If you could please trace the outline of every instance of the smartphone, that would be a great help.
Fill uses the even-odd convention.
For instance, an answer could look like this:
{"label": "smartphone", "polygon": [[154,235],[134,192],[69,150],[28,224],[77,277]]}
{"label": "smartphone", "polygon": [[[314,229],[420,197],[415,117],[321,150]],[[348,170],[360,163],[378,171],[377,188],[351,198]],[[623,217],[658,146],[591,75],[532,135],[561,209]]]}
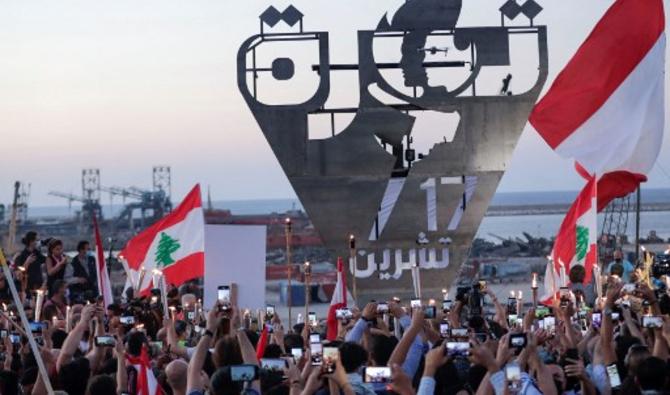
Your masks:
{"label": "smartphone", "polygon": [[535,314],[536,318],[540,319],[550,314],[550,311],[548,307],[542,306],[540,306],[536,309]]}
{"label": "smartphone", "polygon": [[323,351],[323,347],[321,343],[311,343],[310,345],[311,363],[312,366],[318,366],[322,365],[323,361],[322,356]]}
{"label": "smartphone", "polygon": [[296,364],[299,362],[303,355],[303,349],[301,348],[291,348],[291,353],[293,357]]}
{"label": "smartphone", "polygon": [[321,338],[320,334],[316,333],[312,333],[311,335],[310,333],[310,344],[319,343],[321,343]]}
{"label": "smartphone", "polygon": [[663,326],[663,320],[661,316],[643,316],[642,319],[642,324],[644,328],[662,328]]}
{"label": "smartphone", "polygon": [[509,337],[509,347],[511,348],[520,349],[518,350],[523,349],[526,345],[527,341],[525,333],[520,333],[516,334],[511,334]]}
{"label": "smartphone", "polygon": [[339,352],[338,348],[334,347],[323,347],[323,362],[324,372],[327,374],[331,374],[335,372],[336,367],[336,363],[339,358]]}
{"label": "smartphone", "polygon": [[308,315],[308,321],[310,325],[314,327],[317,326],[318,326],[318,322],[317,317],[315,312],[309,312]]}
{"label": "smartphone", "polygon": [[419,299],[413,299],[410,301],[410,305],[411,309],[420,308],[422,307],[421,300]]}
{"label": "smartphone", "polygon": [[230,286],[226,285],[221,285],[219,286],[218,287],[218,293],[217,297],[218,301],[225,304],[229,304],[231,303],[230,292]]}
{"label": "smartphone", "polygon": [[570,289],[566,287],[561,287],[559,291],[560,301],[560,306],[562,307],[566,307],[569,305],[570,299]]}
{"label": "smartphone", "polygon": [[275,313],[275,306],[273,305],[266,305],[266,320],[270,320],[274,317]]}
{"label": "smartphone", "polygon": [[11,333],[9,336],[12,344],[20,344],[21,340],[21,335],[20,335],[17,333]]}
{"label": "smartphone", "polygon": [[611,315],[611,319],[614,321],[619,321],[620,319],[620,313],[618,312],[612,312]]}
{"label": "smartphone", "polygon": [[34,336],[34,339],[36,343],[40,346],[44,346],[44,340],[42,336]]}
{"label": "smartphone", "polygon": [[602,313],[600,312],[595,312],[593,313],[592,314],[592,325],[595,329],[599,329],[601,327],[602,321]]}
{"label": "smartphone", "polygon": [[391,367],[366,367],[364,373],[364,382],[368,383],[387,384],[391,382]]}
{"label": "smartphone", "polygon": [[196,319],[195,318],[196,312],[194,311],[191,311],[187,312],[187,319],[192,321]]}
{"label": "smartphone", "polygon": [[386,302],[379,302],[377,305],[377,313],[380,314],[384,314],[388,313],[389,309],[388,303]]}
{"label": "smartphone", "polygon": [[468,342],[447,342],[446,345],[447,355],[452,357],[457,356],[466,357],[469,355],[470,343]]}
{"label": "smartphone", "polygon": [[508,297],[507,307],[507,311],[508,315],[516,315],[518,314],[517,307],[517,299],[512,297]]}
{"label": "smartphone", "polygon": [[424,309],[424,318],[427,319],[434,319],[436,316],[436,307],[434,306],[426,306]]}
{"label": "smartphone", "polygon": [[8,331],[4,329],[0,330],[0,338],[3,339],[7,337],[8,335]]}
{"label": "smartphone", "polygon": [[353,314],[350,309],[346,308],[341,308],[343,309],[337,309],[336,312],[336,319],[339,320],[348,320],[353,318]]}
{"label": "smartphone", "polygon": [[631,294],[634,293],[637,287],[636,284],[626,283],[628,284],[623,285],[623,288],[622,288],[627,294]]}
{"label": "smartphone", "polygon": [[31,321],[32,322],[29,322],[30,329],[32,333],[42,333],[43,329],[45,329],[45,327],[44,323]]}
{"label": "smartphone", "polygon": [[108,336],[95,336],[95,343],[96,347],[115,347],[116,345],[116,341],[114,337],[110,336],[106,335]]}
{"label": "smartphone", "polygon": [[250,382],[258,379],[258,368],[256,365],[246,364],[241,365],[234,365],[230,367],[230,371],[231,381],[236,382]]}
{"label": "smartphone", "polygon": [[134,316],[121,316],[120,319],[121,324],[126,325],[134,325],[135,323],[135,321]]}
{"label": "smartphone", "polygon": [[162,352],[163,347],[163,343],[160,341],[153,341],[149,343],[150,347],[153,351],[154,354],[158,354],[158,353]]}
{"label": "smartphone", "polygon": [[260,363],[262,369],[273,372],[283,372],[285,368],[289,368],[286,360],[278,358],[277,359],[273,358],[261,358]]}
{"label": "smartphone", "polygon": [[513,390],[520,389],[521,371],[520,366],[516,363],[508,363],[505,367],[505,377],[508,384],[508,389]]}
{"label": "smartphone", "polygon": [[615,389],[620,387],[622,383],[620,377],[618,373],[617,365],[615,364],[611,364],[606,367],[607,374],[609,379],[610,385],[612,389]]}
{"label": "smartphone", "polygon": [[442,323],[440,323],[440,329],[439,327],[440,332],[440,336],[443,338],[446,338],[450,336],[449,324],[444,322]]}
{"label": "smartphone", "polygon": [[452,306],[452,300],[445,300],[442,302],[442,306],[443,312],[447,313],[451,310]]}
{"label": "smartphone", "polygon": [[545,316],[543,320],[543,326],[546,331],[552,334],[555,334],[556,323],[555,318],[554,316]]}
{"label": "smartphone", "polygon": [[455,338],[466,338],[469,336],[467,328],[452,328],[450,331],[450,337]]}

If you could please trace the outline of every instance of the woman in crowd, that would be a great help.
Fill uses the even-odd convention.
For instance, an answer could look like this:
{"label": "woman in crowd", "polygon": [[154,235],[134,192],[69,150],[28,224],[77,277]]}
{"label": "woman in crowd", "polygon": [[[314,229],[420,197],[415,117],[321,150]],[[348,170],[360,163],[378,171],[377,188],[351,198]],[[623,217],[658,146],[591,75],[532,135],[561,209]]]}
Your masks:
{"label": "woman in crowd", "polygon": [[47,287],[50,292],[53,291],[52,287],[56,280],[63,280],[64,278],[65,270],[68,263],[69,259],[63,252],[63,244],[61,240],[53,239],[48,244],[48,254],[46,259],[47,281]]}

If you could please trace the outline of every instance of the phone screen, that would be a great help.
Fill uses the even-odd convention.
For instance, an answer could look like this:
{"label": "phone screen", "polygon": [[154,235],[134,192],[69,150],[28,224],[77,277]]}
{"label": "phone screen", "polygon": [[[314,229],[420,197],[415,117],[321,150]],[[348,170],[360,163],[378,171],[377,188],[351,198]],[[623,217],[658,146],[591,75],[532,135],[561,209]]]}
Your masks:
{"label": "phone screen", "polygon": [[555,317],[553,316],[548,316],[543,319],[544,323],[544,329],[550,333],[554,333],[555,331]]}
{"label": "phone screen", "polygon": [[283,359],[261,358],[260,362],[263,369],[268,371],[275,372],[282,372],[287,366],[287,362]]}
{"label": "phone screen", "polygon": [[388,313],[389,309],[388,303],[386,302],[379,302],[377,305],[377,312],[380,314],[384,314]]}
{"label": "phone screen", "polygon": [[451,337],[458,338],[467,338],[468,336],[468,329],[466,328],[452,328],[450,332]]}
{"label": "phone screen", "polygon": [[448,337],[450,333],[449,328],[449,324],[447,323],[441,323],[440,326],[440,334],[442,338],[444,338]]}
{"label": "phone screen", "polygon": [[270,318],[274,317],[275,313],[275,306],[273,305],[267,305],[266,308],[266,315],[269,319]]}
{"label": "phone screen", "polygon": [[410,307],[413,309],[417,308],[421,308],[422,304],[420,299],[412,299],[410,302]]}
{"label": "phone screen", "polygon": [[354,316],[350,309],[346,308],[342,308],[344,309],[340,309],[336,310],[336,317],[337,319],[342,320],[350,319]]}
{"label": "phone screen", "polygon": [[447,342],[447,354],[450,356],[459,356],[464,357],[469,355],[470,343],[468,342]]}
{"label": "phone screen", "polygon": [[336,362],[339,358],[339,352],[338,348],[334,347],[323,347],[323,362],[324,368],[325,373],[330,374],[335,372]]}
{"label": "phone screen", "polygon": [[436,316],[436,307],[434,306],[426,306],[424,310],[424,315],[426,319],[434,319]]}
{"label": "phone screen", "polygon": [[594,328],[600,328],[602,323],[602,313],[598,312],[594,312],[593,314],[592,312],[592,324]]}
{"label": "phone screen", "polygon": [[301,348],[292,348],[291,351],[291,353],[296,363],[302,358],[303,354],[303,349]]}
{"label": "phone screen", "polygon": [[116,341],[114,337],[112,336],[96,336],[95,339],[95,345],[98,347],[113,347],[116,345]]}
{"label": "phone screen", "polygon": [[44,325],[40,322],[32,322],[32,320],[29,324],[31,332],[34,333],[41,333],[43,330]]}
{"label": "phone screen", "polygon": [[612,365],[607,366],[606,370],[607,370],[608,377],[610,382],[610,386],[613,388],[617,388],[621,386],[621,381],[616,364],[612,364]]}
{"label": "phone screen", "polygon": [[643,316],[642,319],[643,327],[646,328],[662,328],[663,326],[663,321],[662,317],[658,316]]}
{"label": "phone screen", "polygon": [[132,325],[135,323],[134,316],[121,316],[120,319],[121,324],[126,325]]}
{"label": "phone screen", "polygon": [[255,380],[257,377],[257,367],[254,365],[232,365],[230,369],[231,380],[235,382],[249,382]]}
{"label": "phone screen", "polygon": [[321,338],[320,334],[316,333],[312,333],[314,334],[310,334],[310,344],[319,343],[321,343]]}
{"label": "phone screen", "polygon": [[521,372],[519,364],[511,363],[506,365],[505,370],[506,381],[519,381],[521,378]]}
{"label": "phone screen", "polygon": [[390,367],[366,367],[364,374],[364,383],[378,383],[385,384],[391,382],[391,371]]}
{"label": "phone screen", "polygon": [[314,366],[320,366],[322,363],[322,358],[323,348],[321,343],[311,343],[310,346],[311,360],[311,364]]}
{"label": "phone screen", "polygon": [[452,306],[452,301],[450,300],[444,300],[442,303],[442,308],[444,312],[448,312],[451,310]]}
{"label": "phone screen", "polygon": [[230,287],[226,285],[222,285],[218,287],[218,293],[217,297],[220,302],[222,303],[226,303],[226,304],[230,303]]}
{"label": "phone screen", "polygon": [[309,312],[308,315],[308,320],[310,325],[313,326],[317,326],[318,324],[317,318],[315,312]]}

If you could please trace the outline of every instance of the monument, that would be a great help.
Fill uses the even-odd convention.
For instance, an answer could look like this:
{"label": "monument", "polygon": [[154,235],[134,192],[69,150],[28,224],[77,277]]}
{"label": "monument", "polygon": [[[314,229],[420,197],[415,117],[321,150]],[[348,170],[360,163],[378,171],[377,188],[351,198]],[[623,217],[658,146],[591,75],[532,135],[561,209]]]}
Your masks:
{"label": "monument", "polygon": [[[260,17],[260,32],[244,42],[238,53],[238,81],[239,89],[309,216],[327,247],[340,256],[350,256],[350,236],[355,237],[354,258],[350,259],[348,285],[355,284],[359,305],[372,298],[384,300],[396,296],[404,298],[416,296],[435,297],[456,278],[467,257],[474,237],[509,162],[529,115],[547,78],[548,63],[546,26],[534,26],[533,20],[543,8],[533,0],[509,1],[491,12],[500,13],[500,26],[460,27],[458,22],[462,9],[462,0],[408,0],[389,19],[385,14],[375,29],[358,31],[358,64],[330,64],[328,31],[304,31],[303,14],[291,5],[282,12],[271,6]],[[277,57],[268,65],[257,64],[257,50],[268,42],[315,42],[318,46],[319,63],[310,67],[320,79],[313,95],[302,103],[267,104],[258,98],[257,78],[263,73],[271,73],[273,79],[285,81],[295,77],[296,65],[291,58]],[[510,65],[510,36],[529,35],[536,37],[539,69],[536,83],[524,93],[512,93],[509,86],[512,75],[500,75],[504,87],[496,95],[477,95],[477,84],[480,73],[487,68]],[[452,138],[437,140],[427,152],[417,153],[412,145],[416,115],[426,111],[456,114],[460,120]],[[331,73],[358,72],[359,104],[350,108],[329,108],[325,106],[331,90]],[[377,40],[401,40],[399,63],[376,62],[374,47]],[[332,136],[320,139],[310,138],[309,116],[329,114],[333,123]],[[447,86],[431,81],[430,70],[465,71],[467,76],[459,85]],[[402,70],[404,87],[398,87],[384,77],[383,70]],[[336,135],[335,116],[353,114],[351,122]],[[426,45],[434,37],[453,40],[453,47],[442,48]],[[281,21],[297,31],[278,33],[270,30]],[[469,60],[449,60],[450,54],[456,51],[468,54]],[[521,15],[527,17],[528,23],[505,25]],[[426,62],[426,56],[444,53],[443,60]]]}

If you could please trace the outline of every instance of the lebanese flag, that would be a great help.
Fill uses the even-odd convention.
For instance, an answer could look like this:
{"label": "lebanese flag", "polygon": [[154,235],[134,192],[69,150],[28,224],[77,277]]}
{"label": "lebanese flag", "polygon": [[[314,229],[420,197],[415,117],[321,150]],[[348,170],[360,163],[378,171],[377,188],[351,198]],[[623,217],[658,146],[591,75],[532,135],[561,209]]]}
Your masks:
{"label": "lebanese flag", "polygon": [[333,341],[337,338],[338,330],[338,323],[336,315],[336,310],[348,307],[347,306],[347,297],[345,279],[343,272],[343,261],[341,257],[338,257],[337,264],[337,281],[328,312],[327,319],[327,332],[326,337],[328,341]]}
{"label": "lebanese flag", "polygon": [[99,295],[103,296],[105,308],[114,302],[111,289],[111,285],[104,255],[103,245],[97,220],[97,213],[93,218],[94,233],[96,246],[96,257],[97,263],[96,267],[97,271],[97,276]]}
{"label": "lebanese flag", "polygon": [[139,288],[141,294],[145,294],[158,285],[153,283],[153,269],[161,270],[165,277],[166,283],[178,286],[189,280],[204,276],[204,216],[202,207],[200,187],[199,183],[191,190],[178,207],[169,214],[130,240],[120,254],[120,258],[127,261],[131,278],[139,278],[139,273],[144,267],[145,273],[142,283]]}
{"label": "lebanese flag", "polygon": [[160,395],[163,393],[151,368],[151,364],[146,345],[142,345],[141,354],[137,357],[130,355],[127,356],[127,360],[130,365],[134,367],[137,372],[136,395]]}
{"label": "lebanese flag", "polygon": [[569,277],[570,269],[575,265],[584,266],[586,273],[584,284],[588,284],[591,280],[593,268],[597,261],[597,183],[595,177],[591,177],[586,185],[570,208],[561,225],[554,243],[551,260],[548,265],[544,281],[545,296],[540,299],[549,302],[562,285],[561,280],[561,265],[565,265],[565,275]]}
{"label": "lebanese flag", "polygon": [[662,0],[617,0],[609,9],[555,81],[548,92],[533,110],[529,120],[546,142],[563,157],[575,159],[587,172],[598,176],[599,206],[603,209],[614,197],[622,197],[635,190],[653,167],[661,148],[665,122],[664,118],[665,20]]}

